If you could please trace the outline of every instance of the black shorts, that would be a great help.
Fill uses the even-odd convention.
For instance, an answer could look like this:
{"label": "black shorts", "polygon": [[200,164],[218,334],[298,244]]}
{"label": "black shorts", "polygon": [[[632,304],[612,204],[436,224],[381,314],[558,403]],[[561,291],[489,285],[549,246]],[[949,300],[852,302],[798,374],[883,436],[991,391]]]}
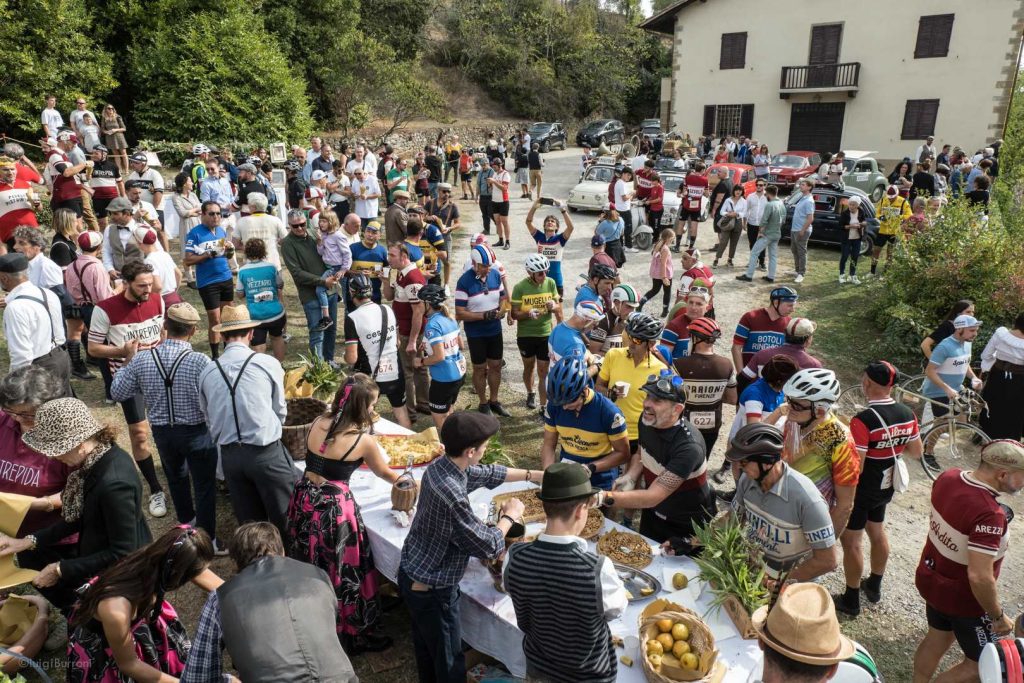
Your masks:
{"label": "black shorts", "polygon": [[380,395],[386,396],[391,404],[392,408],[400,408],[405,406],[407,401],[404,375],[400,371],[398,379],[390,381],[377,381],[376,383],[379,389]]}
{"label": "black shorts", "polygon": [[984,647],[987,643],[996,641],[991,629],[991,620],[986,614],[979,617],[962,617],[946,615],[930,605],[926,605],[926,616],[929,627],[939,631],[953,633],[966,658],[972,661],[977,662]]}
{"label": "black shorts", "polygon": [[447,413],[456,402],[460,391],[464,383],[464,377],[455,381],[445,382],[432,380],[430,384],[428,395],[429,408],[432,413],[443,414]]}
{"label": "black shorts", "polygon": [[875,247],[879,249],[888,243],[896,241],[896,235],[888,235],[878,234],[873,237]]}
{"label": "black shorts", "polygon": [[501,360],[503,357],[503,339],[501,334],[485,337],[469,337],[467,338],[471,362],[474,365],[483,365],[489,360]]}
{"label": "black shorts", "polygon": [[429,196],[429,187],[417,187],[415,191],[417,196],[425,197]]}
{"label": "black shorts", "polygon": [[533,358],[543,362],[549,362],[549,356],[548,337],[517,337],[517,343],[521,356],[528,359]]}
{"label": "black shorts", "polygon": [[931,404],[934,419],[947,415],[950,411],[949,406],[950,400],[948,396],[943,396],[939,397],[928,397],[935,402]]}
{"label": "black shorts", "polygon": [[141,392],[130,398],[120,403],[127,425],[133,425],[147,420],[145,403],[143,394]]}
{"label": "black shorts", "polygon": [[894,489],[873,489],[868,492],[858,488],[853,507],[846,528],[852,531],[862,531],[868,522],[877,523],[883,523],[885,519],[886,508],[894,496]]}
{"label": "black shorts", "polygon": [[701,220],[701,211],[693,211],[685,210],[681,209],[676,217],[679,222],[683,222],[690,220],[697,222]]}
{"label": "black shorts", "polygon": [[113,200],[113,198],[108,199],[104,198],[92,198],[93,212],[97,218],[105,218],[107,215],[107,207]]}
{"label": "black shorts", "polygon": [[461,181],[465,182],[469,182],[472,178],[472,174],[470,173],[460,173],[460,177]]}
{"label": "black shorts", "polygon": [[279,338],[283,336],[285,327],[287,323],[287,319],[286,315],[282,315],[281,317],[275,320],[262,323],[254,330],[253,337],[251,343],[255,347],[266,343],[268,335],[273,338]]}
{"label": "black shorts", "polygon": [[499,216],[503,216],[507,217],[509,213],[510,202],[506,201],[502,202],[494,202],[492,198],[491,207],[492,215]]}
{"label": "black shorts", "polygon": [[206,311],[218,310],[223,304],[229,304],[233,301],[235,293],[233,279],[210,284],[197,289]]}

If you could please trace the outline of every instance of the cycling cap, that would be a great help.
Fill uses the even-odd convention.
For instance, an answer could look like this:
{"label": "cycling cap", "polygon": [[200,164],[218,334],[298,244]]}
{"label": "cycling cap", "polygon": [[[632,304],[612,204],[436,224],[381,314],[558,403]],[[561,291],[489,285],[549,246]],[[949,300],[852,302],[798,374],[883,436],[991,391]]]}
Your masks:
{"label": "cycling cap", "polygon": [[542,254],[531,254],[525,259],[524,264],[525,268],[528,273],[532,273],[547,272],[551,266],[548,258]]}
{"label": "cycling cap", "polygon": [[786,336],[798,339],[805,339],[813,335],[816,329],[816,324],[809,319],[796,317],[790,320],[786,327],[785,332]]}
{"label": "cycling cap", "polygon": [[561,358],[552,365],[547,375],[547,399],[549,404],[556,406],[563,406],[576,400],[582,395],[589,384],[590,380],[586,364],[581,354],[575,353]]}
{"label": "cycling cap", "polygon": [[870,380],[884,387],[891,387],[895,385],[897,374],[897,369],[890,363],[886,361],[874,361],[867,366],[864,372]]}
{"label": "cycling cap", "polygon": [[887,195],[891,197],[895,197],[899,194],[899,190],[896,185],[890,185],[887,189]]}
{"label": "cycling cap", "polygon": [[437,307],[441,306],[447,298],[443,287],[435,284],[428,284],[421,288],[417,294],[417,297],[428,304]]}
{"label": "cycling cap", "polygon": [[352,296],[362,298],[366,298],[370,296],[373,288],[371,279],[365,274],[359,273],[349,278],[348,288]]}
{"label": "cycling cap", "polygon": [[638,311],[630,314],[626,321],[625,330],[628,335],[636,340],[649,341],[658,339],[664,327],[663,323],[654,317],[646,313]]}
{"label": "cycling cap", "polygon": [[209,147],[204,144],[198,143],[193,146],[192,151],[193,155],[200,155],[211,151]]}
{"label": "cycling cap", "polygon": [[686,292],[686,298],[695,297],[701,298],[706,303],[710,303],[711,297],[710,291],[707,287],[697,286],[693,286]]}
{"label": "cycling cap", "polygon": [[57,140],[63,142],[73,142],[77,143],[78,141],[76,134],[70,131],[60,131],[57,136]]}
{"label": "cycling cap", "polygon": [[257,156],[250,156],[246,158],[246,164],[252,164],[253,166],[258,168],[262,166],[262,160]]}
{"label": "cycling cap", "polygon": [[740,428],[730,442],[725,454],[726,461],[737,462],[744,460],[750,460],[764,464],[773,464],[781,459],[784,443],[783,433],[778,427],[765,423],[760,422],[746,425]]}
{"label": "cycling cap", "polygon": [[701,256],[699,249],[695,248],[687,248],[684,253],[690,256],[694,259],[698,261],[700,260]]}
{"label": "cycling cap", "polygon": [[590,322],[599,322],[605,318],[605,313],[603,303],[599,300],[590,300],[581,302],[574,307],[574,315]]}
{"label": "cycling cap", "polygon": [[779,354],[770,358],[761,371],[761,377],[770,384],[776,385],[786,382],[795,374],[799,371],[799,367],[793,359],[788,356]]}
{"label": "cycling cap", "polygon": [[659,375],[649,375],[647,381],[640,389],[653,398],[672,401],[678,403],[686,403],[686,392],[683,378],[667,369],[663,369]]}
{"label": "cycling cap", "polygon": [[[94,152],[109,153],[109,149],[103,145],[95,145],[91,151]],[[140,161],[145,163],[145,158],[141,159],[135,158],[140,155],[133,155],[129,159],[129,161]]]}
{"label": "cycling cap", "polygon": [[840,392],[840,384],[834,372],[830,370],[821,368],[807,368],[801,370],[791,377],[783,388],[784,395],[788,398],[803,399],[813,403],[824,402],[832,403],[837,400]]}
{"label": "cycling cap", "polygon": [[379,221],[371,220],[365,225],[364,232],[368,231],[379,232],[382,226]]}
{"label": "cycling cap", "polygon": [[589,279],[614,279],[617,277],[617,273],[616,269],[601,263],[595,263],[592,267],[589,273]]}
{"label": "cycling cap", "polygon": [[786,286],[773,289],[770,294],[770,301],[797,301],[799,297],[798,293],[793,288]]}
{"label": "cycling cap", "polygon": [[493,265],[493,257],[487,248],[482,245],[473,246],[471,253],[471,260],[474,265],[480,265],[489,266]]}
{"label": "cycling cap", "polygon": [[612,302],[622,302],[634,307],[639,306],[639,301],[635,290],[631,285],[625,284],[621,284],[613,288],[610,297]]}
{"label": "cycling cap", "polygon": [[998,468],[1024,471],[1024,445],[1017,441],[1008,439],[999,439],[986,444],[981,451],[981,461]]}
{"label": "cycling cap", "polygon": [[692,337],[696,337],[708,341],[717,341],[721,336],[721,331],[719,326],[715,320],[706,317],[702,317],[692,321],[687,325],[687,329]]}

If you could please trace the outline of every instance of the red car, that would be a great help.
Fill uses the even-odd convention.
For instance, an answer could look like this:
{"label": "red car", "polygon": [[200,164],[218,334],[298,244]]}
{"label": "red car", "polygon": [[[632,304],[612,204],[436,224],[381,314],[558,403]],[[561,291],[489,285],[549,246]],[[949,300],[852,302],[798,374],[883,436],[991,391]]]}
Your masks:
{"label": "red car", "polygon": [[817,172],[822,162],[821,155],[815,152],[805,151],[787,151],[772,156],[769,168],[768,181],[776,185],[782,190],[792,190],[801,179]]}
{"label": "red car", "polygon": [[718,184],[718,169],[723,167],[729,170],[729,176],[734,186],[738,185],[742,185],[744,189],[744,197],[748,196],[756,191],[756,178],[753,166],[744,164],[730,163],[718,163],[710,166],[708,173],[709,185],[709,189],[713,189]]}

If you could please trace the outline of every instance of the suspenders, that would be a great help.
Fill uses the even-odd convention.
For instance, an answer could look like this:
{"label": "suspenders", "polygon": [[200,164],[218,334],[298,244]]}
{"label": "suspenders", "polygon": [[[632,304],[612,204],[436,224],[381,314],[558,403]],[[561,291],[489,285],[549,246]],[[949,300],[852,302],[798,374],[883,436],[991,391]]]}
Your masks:
{"label": "suspenders", "polygon": [[49,306],[46,298],[45,291],[42,287],[37,287],[40,291],[41,298],[38,298],[30,296],[21,296],[13,300],[24,299],[35,302],[43,306],[46,311],[51,330],[51,342],[52,346],[50,350],[51,351],[59,346],[56,341],[55,328]]}
{"label": "suspenders", "polygon": [[236,443],[242,443],[241,429],[235,394],[240,381],[246,369],[249,364],[257,354],[254,351],[241,365],[233,383],[229,379],[218,359],[213,359],[224,382],[227,386],[229,391],[233,416],[236,429]]}
{"label": "suspenders", "polygon": [[176,424],[172,391],[174,378],[179,368],[186,357],[191,353],[193,353],[193,349],[184,349],[174,360],[168,373],[165,369],[155,347],[149,350],[155,364],[158,373],[163,380],[165,389],[171,427]]}

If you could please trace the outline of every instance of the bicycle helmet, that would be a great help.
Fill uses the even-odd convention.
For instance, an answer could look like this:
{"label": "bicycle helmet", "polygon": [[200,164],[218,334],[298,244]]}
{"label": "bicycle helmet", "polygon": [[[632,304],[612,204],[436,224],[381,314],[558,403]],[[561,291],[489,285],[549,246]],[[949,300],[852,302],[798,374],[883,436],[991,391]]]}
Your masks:
{"label": "bicycle helmet", "polygon": [[548,258],[542,254],[536,253],[538,254],[531,254],[525,259],[524,264],[527,273],[531,273],[547,272],[550,268],[550,263]]}
{"label": "bicycle helmet", "polygon": [[577,400],[586,389],[590,382],[587,366],[582,355],[576,353],[561,358],[552,365],[547,376],[547,399],[549,404],[556,406],[562,406]]}
{"label": "bicycle helmet", "polygon": [[719,326],[715,320],[706,317],[702,317],[690,322],[687,327],[691,337],[700,341],[711,342],[716,342],[721,336],[721,331]]}
{"label": "bicycle helmet", "polygon": [[781,301],[797,301],[799,297],[798,293],[793,288],[786,286],[782,286],[772,290],[770,294],[770,302]]}
{"label": "bicycle helmet", "polygon": [[823,368],[807,368],[801,370],[792,376],[783,387],[783,392],[786,398],[801,399],[808,401],[815,405],[824,404],[826,408],[830,407],[838,398],[840,391],[840,384],[834,372]]}
{"label": "bicycle helmet", "polygon": [[661,321],[646,313],[638,311],[630,314],[626,321],[625,330],[628,335],[636,340],[649,341],[655,340],[659,338],[664,326]]}
{"label": "bicycle helmet", "polygon": [[301,168],[299,162],[296,160],[288,160],[284,166],[285,170],[294,172],[298,172]]}
{"label": "bicycle helmet", "polygon": [[605,313],[603,303],[599,300],[587,300],[576,305],[574,309],[574,315],[583,319],[589,322],[599,322],[605,319]]}
{"label": "bicycle helmet", "polygon": [[193,155],[197,156],[203,154],[208,153],[211,151],[209,147],[202,143],[198,143],[193,146],[192,151]]}
{"label": "bicycle helmet", "polygon": [[417,294],[418,299],[425,302],[430,305],[435,307],[439,307],[445,302],[447,298],[443,287],[435,284],[428,284],[421,288]]}
{"label": "bicycle helmet", "polygon": [[726,460],[730,462],[752,461],[758,464],[761,474],[757,479],[759,481],[764,478],[773,465],[781,459],[784,445],[783,433],[778,427],[765,423],[760,422],[746,425],[740,428],[730,442],[725,454]]}
{"label": "bicycle helmet", "polygon": [[348,285],[349,291],[352,296],[358,298],[367,298],[371,296],[373,287],[371,279],[365,274],[360,273],[350,277]]}
{"label": "bicycle helmet", "polygon": [[1014,639],[1004,639],[989,643],[984,646],[978,661],[978,674],[982,683],[1009,683],[1021,680],[1024,667],[1024,637]]}
{"label": "bicycle helmet", "polygon": [[626,284],[621,284],[613,288],[610,296],[612,303],[625,303],[634,307],[639,306],[639,299],[634,288],[630,285]]}
{"label": "bicycle helmet", "polygon": [[612,280],[617,277],[617,271],[610,266],[600,263],[595,263],[592,267],[589,273],[589,279],[607,279]]}
{"label": "bicycle helmet", "polygon": [[262,167],[263,161],[259,157],[255,156],[250,156],[246,158],[245,163],[251,164],[258,168]]}
{"label": "bicycle helmet", "polygon": [[492,266],[494,261],[494,260],[489,250],[484,245],[475,245],[471,252],[471,260],[474,265]]}

